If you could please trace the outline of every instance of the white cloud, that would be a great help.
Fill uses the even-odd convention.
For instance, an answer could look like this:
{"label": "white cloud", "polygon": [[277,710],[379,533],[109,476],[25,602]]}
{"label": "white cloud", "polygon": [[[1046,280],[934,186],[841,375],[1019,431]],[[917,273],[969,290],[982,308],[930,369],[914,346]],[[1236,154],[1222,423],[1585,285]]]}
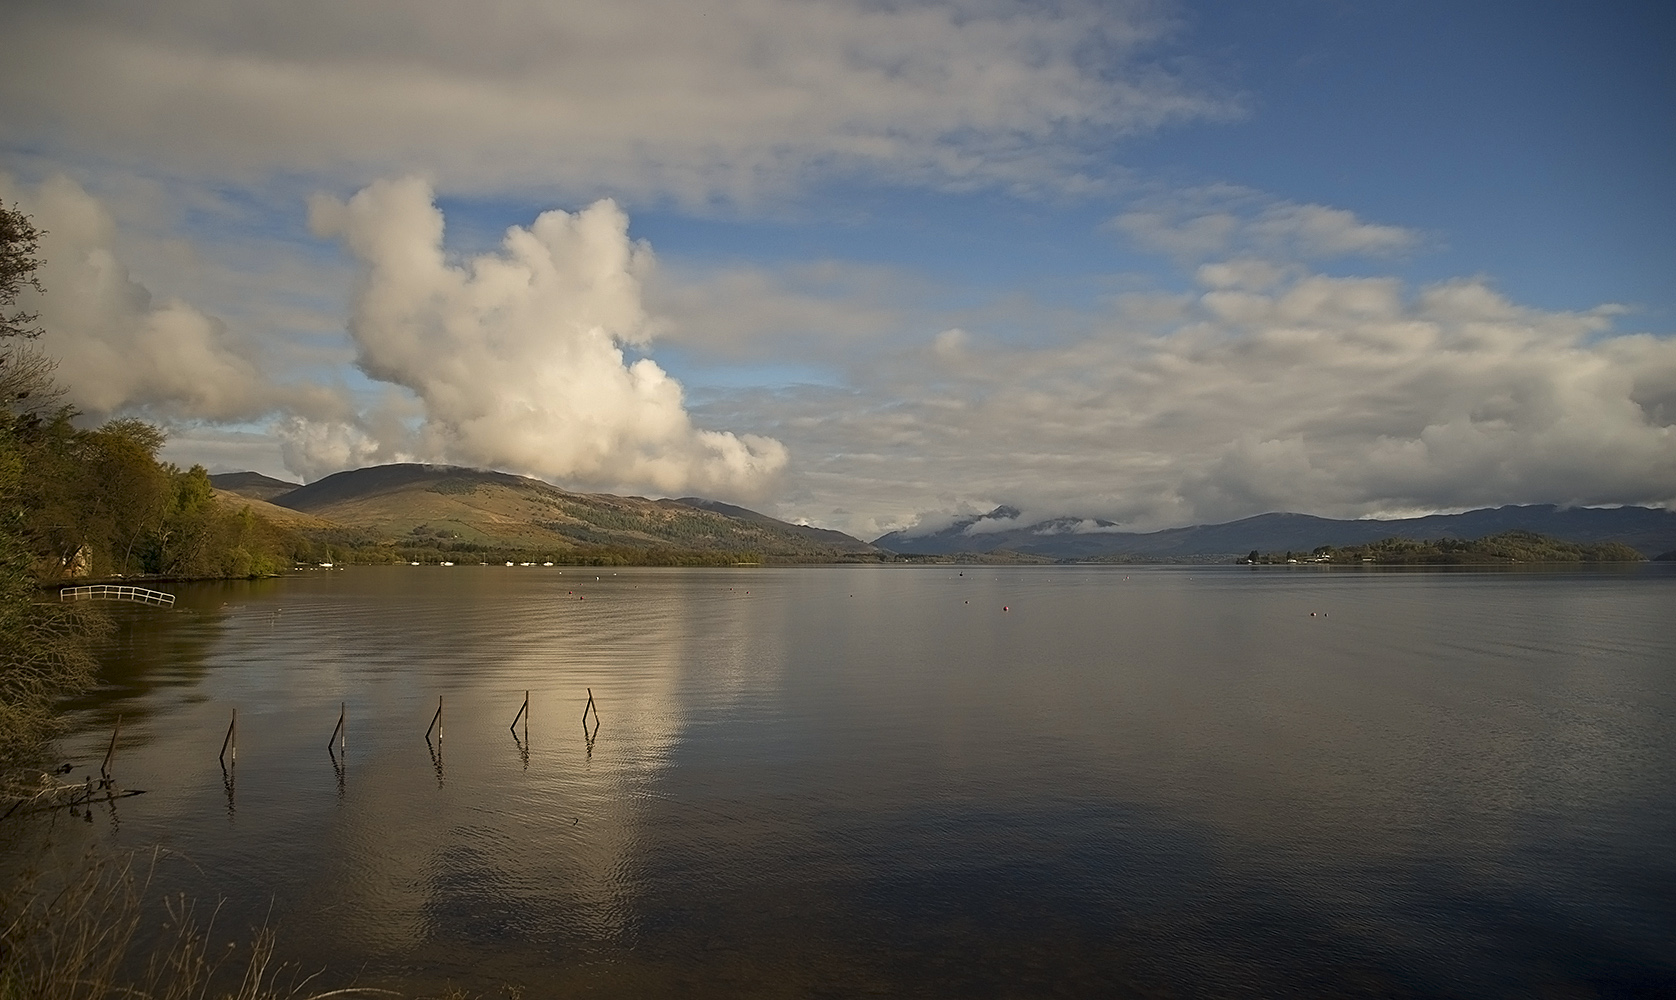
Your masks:
{"label": "white cloud", "polygon": [[400,5],[268,0],[228,5],[196,0],[134,0],[107,4],[32,4],[8,13],[9,57],[0,67],[6,143],[119,162],[140,162],[188,176],[248,181],[278,175],[347,178],[423,169],[451,190],[523,190],[668,194],[692,203],[741,200],[862,169],[909,185],[1073,188],[1091,183],[1089,153],[1116,138],[1176,121],[1227,116],[1234,110],[1146,57],[1173,26],[1149,1],[1056,0],[1016,5],[970,0],[884,4],[855,0],[619,0],[609,3],[497,0],[469,5],[433,0]]}
{"label": "white cloud", "polygon": [[219,319],[180,299],[155,300],[149,289],[135,280],[116,251],[116,224],[103,204],[74,182],[59,174],[32,188],[20,187],[0,174],[0,198],[16,201],[42,231],[40,277],[47,294],[27,297],[25,304],[41,314],[41,350],[58,361],[57,377],[67,388],[67,401],[96,419],[122,412],[136,412],[165,421],[247,421],[284,411],[324,418],[343,415],[349,406],[341,393],[320,386],[276,383],[265,371],[263,346],[236,334]]}
{"label": "white cloud", "polygon": [[318,233],[339,237],[362,266],[350,327],[358,353],[357,364],[370,378],[410,390],[419,404],[416,423],[389,418],[381,428],[366,420],[330,428],[299,421],[288,429],[288,459],[297,468],[353,467],[396,450],[422,458],[531,474],[573,485],[745,497],[760,496],[786,464],[786,449],[771,438],[698,429],[685,412],[681,386],[650,359],[627,360],[622,345],[646,345],[656,328],[642,304],[641,287],[654,262],[649,246],[629,240],[627,216],[612,202],[603,200],[574,214],[556,210],[542,214],[530,228],[510,228],[499,251],[454,264],[443,253],[443,218],[426,183],[410,179],[375,183],[343,203],[321,197],[310,209]]}
{"label": "white cloud", "polygon": [[44,294],[21,303],[41,313],[41,349],[56,360],[69,402],[95,419],[137,413],[173,427],[221,466],[235,461],[240,450],[270,467],[275,447],[209,428],[269,421],[288,470],[307,479],[363,465],[412,460],[445,461],[517,471],[602,488],[759,498],[787,463],[778,441],[696,428],[684,410],[681,387],[649,359],[625,359],[623,345],[645,346],[658,327],[641,304],[641,283],[654,262],[649,248],[627,238],[627,217],[608,200],[577,213],[547,212],[530,227],[509,229],[501,250],[456,267],[443,256],[441,219],[423,182],[376,183],[345,204],[320,198],[311,212],[321,233],[338,235],[363,267],[350,330],[361,369],[388,389],[377,400],[356,402],[344,388],[277,380],[267,352],[224,322],[181,299],[156,300],[119,258],[117,225],[102,202],[62,175],[23,189],[0,174],[0,199],[17,200],[47,234],[42,243]]}
{"label": "white cloud", "polygon": [[1254,256],[1267,259],[1308,260],[1348,256],[1388,256],[1416,249],[1422,242],[1420,234],[1407,228],[1365,222],[1350,211],[1318,204],[1303,204],[1277,199],[1249,188],[1220,184],[1145,197],[1111,221],[1113,226],[1145,248],[1188,262],[1232,256]]}
{"label": "white cloud", "polygon": [[1107,518],[1130,530],[1230,519],[1277,509],[1350,517],[1400,510],[1456,509],[1513,502],[1676,504],[1676,339],[1614,332],[1618,308],[1558,313],[1521,307],[1475,279],[1411,289],[1394,279],[1331,278],[1292,267],[1236,284],[1215,273],[1192,295],[1127,298],[1096,329],[1051,348],[1021,348],[975,337],[962,349],[960,366],[946,365],[930,332],[914,352],[899,351],[855,368],[851,386],[734,394],[703,411],[784,439],[798,457],[778,511],[870,535],[918,522],[927,531],[1003,502],[1023,510],[1022,524],[1057,515]]}
{"label": "white cloud", "polygon": [[298,477],[286,467],[282,454],[280,441],[265,427],[230,427],[196,425],[176,428],[171,432],[160,453],[160,459],[184,467],[196,464],[203,464],[211,474],[246,471],[253,471],[287,481],[296,481]]}

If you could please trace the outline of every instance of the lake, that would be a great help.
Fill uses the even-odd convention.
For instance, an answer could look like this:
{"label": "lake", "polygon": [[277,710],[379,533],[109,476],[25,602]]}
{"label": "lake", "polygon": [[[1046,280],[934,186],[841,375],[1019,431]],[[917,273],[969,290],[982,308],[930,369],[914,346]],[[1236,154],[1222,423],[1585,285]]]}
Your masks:
{"label": "lake", "polygon": [[[98,765],[118,713],[117,781],[148,794],[38,826],[52,851],[71,858],[95,841],[130,849],[164,845],[159,884],[222,906],[216,932],[232,937],[265,920],[320,989],[352,983],[417,991],[453,984],[494,996],[507,983],[533,997],[1074,996],[1672,996],[1676,985],[1676,566],[1585,571],[1433,572],[1273,567],[832,567],[695,570],[477,566],[348,568],[256,583],[178,585],[176,610],[113,605],[121,627],[106,656],[108,686],[76,707],[75,778]],[[236,707],[238,757],[230,773],[216,759]],[[345,705],[345,754],[326,750]],[[529,691],[528,729],[508,730]],[[443,738],[425,740],[441,697]]]}

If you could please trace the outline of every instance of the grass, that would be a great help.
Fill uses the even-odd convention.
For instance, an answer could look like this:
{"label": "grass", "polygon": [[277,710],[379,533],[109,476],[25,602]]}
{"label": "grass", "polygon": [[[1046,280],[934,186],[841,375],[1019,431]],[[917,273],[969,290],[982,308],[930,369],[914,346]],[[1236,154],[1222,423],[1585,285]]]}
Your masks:
{"label": "grass", "polygon": [[[259,928],[245,941],[211,946],[216,911],[200,921],[195,903],[178,894],[154,898],[151,876],[157,861],[155,854],[143,872],[132,855],[121,859],[91,857],[69,876],[51,880],[38,873],[27,875],[0,900],[0,1000],[311,1000],[407,997],[404,993],[369,987],[323,988],[295,965],[276,960],[277,937],[271,928]],[[474,995],[453,988],[430,1000],[481,1000]],[[523,992],[513,987],[503,995],[518,1000]]]}

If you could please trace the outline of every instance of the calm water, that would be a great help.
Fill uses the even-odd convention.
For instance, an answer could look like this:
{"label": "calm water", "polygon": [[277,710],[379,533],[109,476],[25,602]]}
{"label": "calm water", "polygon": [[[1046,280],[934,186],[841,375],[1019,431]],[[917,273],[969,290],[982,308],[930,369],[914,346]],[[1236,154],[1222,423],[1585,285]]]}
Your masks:
{"label": "calm water", "polygon": [[[334,985],[526,987],[528,996],[827,996],[1676,995],[1676,575],[1669,566],[1600,573],[1441,573],[1211,569],[867,567],[725,570],[392,567],[317,573],[262,584],[182,587],[179,611],[124,607],[107,690],[77,710],[86,727],[68,748],[79,769],[96,768],[116,713],[124,719],[115,772],[123,786],[150,790],[84,822],[61,815],[44,835],[67,857],[97,840],[124,846],[166,845],[163,881],[205,899],[226,898],[220,929],[276,924],[284,952]],[[237,771],[224,777],[217,756],[232,708],[238,708]],[[339,769],[325,747],[345,702],[348,752]],[[507,729],[529,690],[528,743]],[[423,739],[442,696],[441,754]],[[580,721],[591,687],[599,723]]]}

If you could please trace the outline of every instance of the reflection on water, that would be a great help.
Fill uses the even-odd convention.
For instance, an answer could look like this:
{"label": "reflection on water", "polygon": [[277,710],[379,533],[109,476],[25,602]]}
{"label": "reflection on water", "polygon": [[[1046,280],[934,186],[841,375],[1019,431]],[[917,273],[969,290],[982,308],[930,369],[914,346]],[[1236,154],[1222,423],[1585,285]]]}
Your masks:
{"label": "reflection on water", "polygon": [[[101,823],[53,826],[54,850],[73,852],[87,839],[170,848],[169,886],[227,900],[222,927],[273,919],[291,956],[368,985],[524,983],[541,995],[1115,995],[1660,993],[1676,990],[1676,790],[1676,637],[1668,626],[1676,576],[1660,566],[1620,573],[1448,574],[1081,568],[618,570],[397,567],[182,589],[176,612],[123,607],[103,691],[77,707],[86,734],[69,747],[79,767],[96,767],[116,714],[125,718],[116,768],[123,786],[150,789]],[[215,754],[236,707],[239,752],[223,766]],[[344,732],[334,722],[354,725],[354,781]]]}

